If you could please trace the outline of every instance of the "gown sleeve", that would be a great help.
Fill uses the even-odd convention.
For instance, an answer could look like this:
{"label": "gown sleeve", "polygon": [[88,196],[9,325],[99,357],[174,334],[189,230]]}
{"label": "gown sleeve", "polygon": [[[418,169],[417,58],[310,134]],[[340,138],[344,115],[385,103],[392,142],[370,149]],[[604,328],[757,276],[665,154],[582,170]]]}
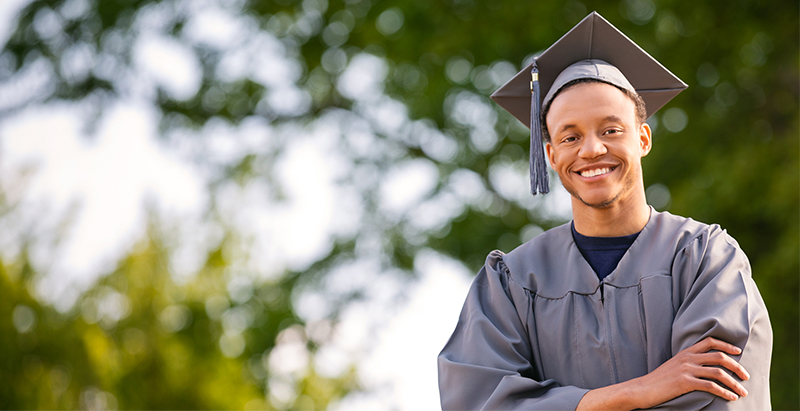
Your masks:
{"label": "gown sleeve", "polygon": [[742,354],[732,357],[747,369],[751,378],[743,382],[733,375],[748,390],[748,395],[735,401],[729,401],[706,392],[694,391],[662,404],[656,409],[695,410],[770,410],[769,372],[772,348],[772,331],[765,305],[752,279],[749,262],[737,243],[721,229],[715,227],[694,240],[677,255],[673,265],[673,304],[677,309],[673,322],[671,343],[673,355],[709,336],[722,340],[742,348]]}
{"label": "gown sleeve", "polygon": [[525,316],[531,315],[530,295],[518,283],[514,282],[502,260],[502,253],[495,251],[490,254],[484,266],[472,284],[454,332],[438,358],[440,398],[443,410],[472,410],[477,409],[574,410],[587,390],[572,386],[562,386],[554,380],[542,380],[538,378],[530,361],[533,356]]}

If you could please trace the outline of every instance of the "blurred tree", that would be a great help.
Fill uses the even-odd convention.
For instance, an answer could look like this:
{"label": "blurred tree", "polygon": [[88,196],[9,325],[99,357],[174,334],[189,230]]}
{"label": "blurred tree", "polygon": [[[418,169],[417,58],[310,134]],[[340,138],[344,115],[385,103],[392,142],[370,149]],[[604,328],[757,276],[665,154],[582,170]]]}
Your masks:
{"label": "blurred tree", "polygon": [[[219,6],[247,30],[244,39],[205,32],[198,2],[138,0],[35,0],[20,12],[17,28],[0,55],[0,84],[15,92],[0,105],[0,119],[29,105],[56,100],[79,101],[97,116],[111,100],[134,97],[150,98],[161,112],[164,139],[175,129],[194,129],[220,119],[237,124],[258,115],[275,129],[305,126],[330,117],[352,126],[337,137],[357,168],[342,179],[357,188],[365,209],[357,233],[337,236],[334,246],[307,270],[285,270],[278,281],[255,285],[249,299],[236,300],[223,293],[230,270],[222,248],[209,254],[205,268],[185,286],[173,283],[157,236],[135,250],[111,273],[83,296],[72,313],[59,314],[24,291],[35,277],[24,258],[7,264],[4,294],[0,326],[17,340],[8,342],[2,377],[8,379],[2,401],[7,408],[78,407],[80,402],[117,401],[120,408],[240,408],[258,394],[271,401],[250,406],[321,408],[353,387],[352,372],[338,380],[319,377],[314,371],[270,377],[269,352],[277,343],[315,345],[296,327],[304,322],[290,297],[312,288],[334,267],[360,253],[376,254],[382,267],[411,271],[416,253],[427,246],[457,258],[476,271],[491,248],[508,249],[569,217],[555,197],[530,199],[526,195],[527,129],[489,101],[487,95],[594,8],[691,86],[649,121],[655,130],[655,149],[644,161],[648,199],[654,207],[726,227],[750,257],[755,278],[770,310],[775,336],[772,376],[773,405],[778,409],[798,408],[798,284],[800,237],[800,170],[798,166],[798,6],[745,0],[726,6],[682,0],[624,0],[596,5],[575,0],[536,2],[461,0],[329,1],[325,0],[219,1]],[[422,169],[431,165],[439,182],[408,211],[389,213],[381,200],[381,183],[390,170],[415,158]],[[187,55],[199,68],[199,77],[180,86],[148,77],[140,55],[144,41],[159,41],[169,55]],[[229,180],[241,186],[260,179],[276,184],[271,200],[280,204],[284,188],[274,181],[274,165],[288,139],[279,139],[273,152],[246,156],[230,163],[211,190]],[[364,97],[364,85],[347,77],[356,65],[364,83],[376,75],[380,97]],[[364,151],[354,140],[361,124],[375,137]],[[241,59],[263,69],[235,69]],[[102,310],[121,303],[125,316]],[[275,52],[265,61],[255,43]],[[47,374],[50,388],[32,384]],[[357,291],[341,297],[341,305],[358,295]],[[216,304],[229,316],[227,329]],[[420,214],[443,216],[431,223]],[[233,326],[244,316],[248,327]]]}
{"label": "blurred tree", "polygon": [[[28,291],[34,278],[29,265],[2,266],[2,305],[0,309],[0,325],[5,335],[17,337],[4,340],[4,354],[0,408],[12,409],[274,409],[263,394],[270,374],[268,364],[280,330],[299,322],[286,302],[276,304],[272,289],[290,289],[286,283],[264,284],[256,289],[239,288],[232,296],[226,293],[225,275],[218,275],[227,264],[212,253],[206,267],[194,280],[184,284],[175,284],[169,273],[165,247],[154,232],[150,240],[136,246],[117,268],[88,290],[69,313],[61,313],[31,297]],[[291,390],[296,385],[300,395],[278,404],[279,408],[322,409],[354,387],[351,374],[335,379],[304,372],[297,381],[289,381]]]}

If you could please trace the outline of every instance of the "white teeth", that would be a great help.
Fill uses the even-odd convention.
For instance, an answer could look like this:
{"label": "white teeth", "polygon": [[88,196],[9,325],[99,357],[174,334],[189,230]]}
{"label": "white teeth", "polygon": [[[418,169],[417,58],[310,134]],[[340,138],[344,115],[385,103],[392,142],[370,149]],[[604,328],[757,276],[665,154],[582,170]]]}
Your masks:
{"label": "white teeth", "polygon": [[584,177],[592,177],[600,175],[607,173],[611,171],[611,168],[606,167],[606,168],[595,169],[591,170],[582,171],[580,174]]}

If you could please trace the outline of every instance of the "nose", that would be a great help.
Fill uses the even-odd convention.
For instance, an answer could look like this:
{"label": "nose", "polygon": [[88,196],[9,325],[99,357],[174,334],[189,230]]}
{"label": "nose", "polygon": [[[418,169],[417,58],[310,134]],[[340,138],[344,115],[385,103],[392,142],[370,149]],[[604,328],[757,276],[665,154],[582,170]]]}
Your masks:
{"label": "nose", "polygon": [[579,156],[582,158],[595,158],[604,154],[607,153],[607,149],[604,143],[601,138],[593,133],[585,135],[579,151]]}

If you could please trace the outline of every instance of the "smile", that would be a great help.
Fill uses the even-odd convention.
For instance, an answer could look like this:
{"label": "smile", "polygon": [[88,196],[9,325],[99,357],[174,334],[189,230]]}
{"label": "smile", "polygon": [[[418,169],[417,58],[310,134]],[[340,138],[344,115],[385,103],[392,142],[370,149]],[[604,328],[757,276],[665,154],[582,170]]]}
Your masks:
{"label": "smile", "polygon": [[609,173],[615,169],[615,167],[607,167],[603,168],[581,171],[580,174],[583,177],[589,178],[590,177],[594,177],[605,174]]}

